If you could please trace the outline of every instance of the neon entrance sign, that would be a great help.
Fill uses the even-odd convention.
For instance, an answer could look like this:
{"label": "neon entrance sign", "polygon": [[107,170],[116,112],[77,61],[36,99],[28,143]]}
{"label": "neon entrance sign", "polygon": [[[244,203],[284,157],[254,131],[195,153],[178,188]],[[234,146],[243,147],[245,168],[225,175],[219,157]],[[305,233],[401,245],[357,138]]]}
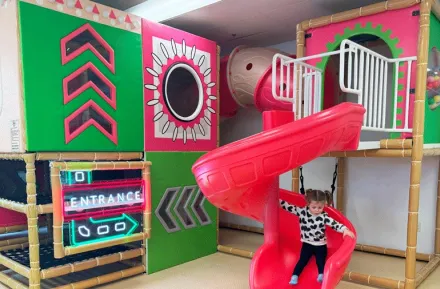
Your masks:
{"label": "neon entrance sign", "polygon": [[135,218],[127,214],[122,214],[115,217],[97,219],[91,218],[80,220],[72,220],[69,227],[70,231],[71,246],[80,246],[107,241],[120,238],[127,237],[135,233],[140,228],[139,223]]}
{"label": "neon entrance sign", "polygon": [[143,181],[139,179],[134,180],[120,181],[110,181],[87,184],[80,184],[68,186],[63,186],[63,212],[65,220],[80,219],[90,217],[115,215],[119,213],[138,212],[144,210],[145,196]]}

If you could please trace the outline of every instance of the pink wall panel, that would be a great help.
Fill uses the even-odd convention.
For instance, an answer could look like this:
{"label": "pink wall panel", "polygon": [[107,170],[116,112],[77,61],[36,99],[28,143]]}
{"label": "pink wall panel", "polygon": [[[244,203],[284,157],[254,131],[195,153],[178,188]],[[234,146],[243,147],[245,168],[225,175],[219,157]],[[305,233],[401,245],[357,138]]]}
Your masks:
{"label": "pink wall panel", "polygon": [[142,25],[145,96],[145,151],[208,151],[217,147],[217,50],[216,43],[194,35],[163,25],[143,20]]}
{"label": "pink wall panel", "polygon": [[[311,37],[306,39],[306,49],[305,56],[320,54],[328,51],[327,45],[336,41],[342,36],[356,34],[374,34],[380,37],[387,43],[387,40],[395,46],[401,53],[398,57],[402,57],[417,56],[417,47],[420,15],[413,15],[413,12],[419,10],[419,6],[415,5],[404,9],[389,11],[373,15],[333,24],[318,28],[309,29],[306,33],[311,34]],[[406,86],[407,64],[400,67],[399,72],[404,75],[399,80],[399,84],[403,85],[403,89],[398,94],[402,99],[398,104],[398,108],[402,108],[403,112],[396,117],[403,123],[399,127],[403,127],[405,117],[404,113],[405,111],[404,106],[406,102]],[[411,69],[411,88],[415,88],[416,65],[413,61]],[[410,96],[409,123],[412,128],[412,118],[414,94]],[[309,61],[310,65],[315,65],[322,60],[320,58]]]}

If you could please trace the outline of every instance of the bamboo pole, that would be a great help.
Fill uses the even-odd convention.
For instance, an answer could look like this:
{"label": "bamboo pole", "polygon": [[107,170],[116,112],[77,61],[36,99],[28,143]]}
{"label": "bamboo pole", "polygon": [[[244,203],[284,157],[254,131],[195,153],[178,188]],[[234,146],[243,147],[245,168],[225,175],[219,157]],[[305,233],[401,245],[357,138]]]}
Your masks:
{"label": "bamboo pole", "polygon": [[76,289],[89,288],[108,283],[136,275],[141,274],[145,271],[145,266],[140,265],[135,267],[108,274],[82,281],[74,283],[69,284],[64,286],[56,287],[56,289]]}
{"label": "bamboo pole", "polygon": [[27,154],[8,153],[0,153],[0,159],[7,160],[24,160],[24,158]]}
{"label": "bamboo pole", "polygon": [[29,289],[28,287],[17,281],[13,279],[4,273],[0,273],[0,282],[14,289]]}
{"label": "bamboo pole", "polygon": [[217,246],[217,250],[221,252],[230,254],[238,256],[252,259],[253,258],[254,252],[253,252],[246,250],[238,249],[231,247],[227,246],[219,245]]}
{"label": "bamboo pole", "polygon": [[[151,200],[152,196],[151,191],[151,175],[150,166],[148,166],[142,170],[142,176],[145,186],[145,198],[146,198],[144,211],[143,212],[143,232],[144,238],[142,241],[142,246],[143,250],[147,251],[147,241],[151,236],[151,224],[152,214],[151,210],[152,210]],[[147,268],[147,258],[143,256],[142,260],[142,264]]]}
{"label": "bamboo pole", "polygon": [[[30,154],[25,156],[24,160],[26,164],[26,186],[27,204],[32,206],[36,206],[37,202],[36,180],[35,156],[35,154]],[[38,225],[38,221],[37,219],[36,225]]]}
{"label": "bamboo pole", "polygon": [[425,266],[417,273],[416,283],[416,287],[418,287],[424,280],[428,278],[430,274],[434,272],[440,265],[440,257],[438,256],[437,256],[434,258]]}
{"label": "bamboo pole", "polygon": [[26,214],[26,205],[24,204],[0,198],[0,207],[4,208],[17,212],[21,213]]}
{"label": "bamboo pole", "polygon": [[[0,247],[0,252],[5,251],[13,250],[18,249],[24,249],[29,247],[29,243],[27,242],[24,243],[11,245]],[[40,245],[49,243],[49,238],[45,239],[41,239],[40,241]]]}
{"label": "bamboo pole", "polygon": [[412,6],[421,2],[421,0],[389,0],[383,2],[366,6],[360,8],[354,9],[331,15],[317,18],[305,21],[298,25],[300,26],[302,30],[307,30],[311,28],[315,28],[325,26],[331,24],[355,19],[361,17],[375,14],[380,13],[386,11],[394,10],[406,8]]}
{"label": "bamboo pole", "polygon": [[[411,149],[376,149],[372,150],[360,150],[356,151],[334,152],[330,152],[322,156],[323,157],[379,157],[394,158],[411,157],[412,151]],[[423,156],[440,156],[440,148],[428,148],[423,150]]]}
{"label": "bamboo pole", "polygon": [[0,234],[10,233],[15,232],[23,231],[27,230],[27,225],[16,225],[14,226],[4,227],[0,227]]}
{"label": "bamboo pole", "polygon": [[[124,260],[119,263],[124,264],[131,267],[137,266],[140,262],[139,262],[138,258],[133,259],[125,260]],[[148,270],[147,268],[146,270]]]}
{"label": "bamboo pole", "polygon": [[440,255],[440,163],[439,161],[439,166],[437,190],[437,200],[436,205],[437,203],[436,210],[436,222],[435,241],[435,248],[434,252],[436,255]]}
{"label": "bamboo pole", "polygon": [[[220,103],[221,99],[220,94],[220,85],[217,85],[216,88],[216,97],[217,97],[215,101],[216,101],[217,113],[217,143],[217,147],[220,147]],[[221,47],[219,46],[217,46],[217,53],[216,57],[217,57],[216,61],[217,65],[217,83],[220,84],[220,69],[221,63],[220,65],[221,59],[220,60],[221,51]]]}
{"label": "bamboo pole", "polygon": [[345,197],[344,185],[345,181],[345,162],[346,164],[345,158],[341,157],[339,158],[338,159],[338,166],[337,187],[337,210],[339,210],[343,215],[345,212],[345,207],[344,203]]}
{"label": "bamboo pole", "polygon": [[22,237],[20,238],[16,238],[4,240],[0,241],[0,247],[12,245],[25,243],[28,242],[28,238],[26,237]]}
{"label": "bamboo pole", "polygon": [[49,279],[58,277],[90,269],[97,267],[120,262],[126,260],[132,259],[141,256],[145,256],[145,251],[141,248],[131,250],[117,253],[86,260],[81,261],[73,263],[42,270],[40,273],[41,279]]}
{"label": "bamboo pole", "polygon": [[[398,257],[405,258],[406,256],[406,251],[395,249],[386,248],[382,247],[366,245],[361,244],[357,244],[355,250],[368,253],[373,253],[383,255]],[[416,256],[417,260],[422,261],[428,262],[435,256],[430,254],[416,253]]]}
{"label": "bamboo pole", "polygon": [[149,166],[151,166],[151,162],[147,161],[132,161],[116,162],[110,161],[112,162],[55,162],[51,163],[51,167],[55,167],[63,171],[68,170],[120,170],[137,169],[141,170]]}
{"label": "bamboo pole", "polygon": [[26,155],[24,159],[26,163],[26,181],[27,207],[26,213],[27,217],[28,227],[29,251],[30,268],[29,285],[29,289],[40,289],[40,269],[39,238],[38,220],[37,201],[35,165],[35,154]]}
{"label": "bamboo pole", "polygon": [[[0,227],[0,234],[11,233],[15,232],[26,231],[27,229],[27,224],[22,224],[24,225],[17,225],[5,227]],[[39,222],[39,226],[44,226],[44,222],[40,221]],[[25,213],[24,211],[23,213]]]}
{"label": "bamboo pole", "polygon": [[53,232],[54,257],[58,259],[65,257],[64,250],[63,237],[63,233],[62,229],[64,220],[63,221],[62,202],[62,197],[60,175],[60,169],[55,166],[51,166],[50,171],[52,193],[53,209],[53,224],[52,228]]}
{"label": "bamboo pole", "polygon": [[417,59],[416,82],[416,89],[414,105],[413,124],[413,133],[412,131],[413,143],[411,158],[410,183],[409,196],[407,234],[407,242],[405,270],[405,289],[412,289],[416,288],[416,257],[417,235],[420,188],[421,170],[423,154],[423,143],[425,108],[425,100],[427,72],[429,36],[430,16],[432,0],[422,0],[420,6],[420,20],[419,37]]}
{"label": "bamboo pole", "polygon": [[25,266],[21,265],[21,264],[6,257],[2,255],[0,255],[0,263],[4,266],[23,276],[27,278],[30,278],[30,271],[31,269]]}
{"label": "bamboo pole", "polygon": [[76,160],[74,161],[82,160],[87,161],[85,160],[96,161],[112,161],[135,160],[142,160],[143,154],[138,152],[128,153],[91,153],[85,152],[83,153],[37,153],[36,158],[37,161],[55,161]]}
{"label": "bamboo pole", "polygon": [[[370,275],[360,273],[356,272],[349,271],[344,273],[343,280],[352,282],[364,285],[368,285],[382,288],[387,289],[404,289],[405,282],[403,281],[386,278]],[[227,246],[219,245],[217,249],[220,252],[229,254],[250,259],[252,259],[254,255],[254,252],[246,250],[240,249],[235,248]]]}
{"label": "bamboo pole", "polygon": [[[381,247],[361,244],[357,244],[355,250],[367,253],[373,253],[382,255],[389,256],[404,258],[406,257],[406,251],[395,249]],[[236,224],[220,222],[220,228],[230,229],[253,233],[262,234],[264,233],[264,229],[262,228],[242,225]],[[429,254],[417,253],[416,256],[417,260],[427,262],[431,260],[435,255]]]}
{"label": "bamboo pole", "polygon": [[96,250],[110,247],[123,244],[130,243],[138,241],[142,241],[147,238],[146,237],[143,233],[138,233],[122,238],[120,238],[93,244],[89,244],[77,247],[64,247],[64,255],[67,256]]}
{"label": "bamboo pole", "polygon": [[62,227],[64,222],[63,218],[62,201],[63,203],[60,176],[60,170],[117,170],[136,169],[143,170],[143,177],[146,178],[146,188],[151,199],[151,186],[149,177],[151,162],[145,161],[131,161],[117,162],[106,162],[51,162],[51,174],[52,196],[53,202],[52,206],[53,212],[54,258],[62,258],[65,256],[75,254],[126,243],[138,241],[148,238],[151,230],[151,200],[147,201],[147,205],[143,214],[144,220],[144,230],[148,231],[148,234],[142,233],[137,234],[127,237],[108,241],[97,244],[90,244],[78,247],[64,247]]}
{"label": "bamboo pole", "polygon": [[[302,28],[300,24],[298,24],[296,28],[297,29],[296,36],[297,48],[296,55],[297,59],[305,56],[305,32]],[[294,168],[292,171],[292,191],[297,192],[299,192],[299,168]],[[295,108],[295,119],[299,112],[299,104],[297,101],[297,105]],[[296,72],[297,76],[298,81],[300,78],[300,72],[298,67]],[[296,95],[300,95],[300,89],[298,84],[297,86]],[[302,100],[302,95],[301,97],[301,102]]]}
{"label": "bamboo pole", "polygon": [[[53,205],[51,204],[47,204],[43,205],[37,205],[37,208],[38,214],[42,215],[43,214],[48,214],[53,213]],[[47,219],[47,216],[46,217]]]}
{"label": "bamboo pole", "polygon": [[[220,147],[220,103],[221,99],[220,90],[220,85],[217,85],[217,114],[217,148]],[[217,45],[217,83],[220,84],[220,69],[221,65],[220,63],[221,47]],[[219,232],[220,214],[220,209],[216,207],[217,219],[217,225],[216,234],[217,244],[219,244],[219,238],[220,230]]]}
{"label": "bamboo pole", "polygon": [[380,140],[380,149],[411,149],[412,147],[412,140],[410,139],[382,139],[384,140]]}
{"label": "bamboo pole", "polygon": [[379,157],[394,158],[411,157],[411,150],[409,149],[376,149],[374,150],[362,150],[354,151],[334,152],[330,152],[322,156],[325,157]]}
{"label": "bamboo pole", "polygon": [[405,285],[405,282],[403,281],[380,277],[354,272],[349,271],[351,272],[345,272],[343,276],[343,280],[352,282],[364,285],[368,285],[376,287],[378,287],[386,289],[403,289]]}
{"label": "bamboo pole", "polygon": [[23,249],[29,247],[29,243],[27,241],[26,243],[11,245],[0,247],[0,252],[12,250],[19,249]]}

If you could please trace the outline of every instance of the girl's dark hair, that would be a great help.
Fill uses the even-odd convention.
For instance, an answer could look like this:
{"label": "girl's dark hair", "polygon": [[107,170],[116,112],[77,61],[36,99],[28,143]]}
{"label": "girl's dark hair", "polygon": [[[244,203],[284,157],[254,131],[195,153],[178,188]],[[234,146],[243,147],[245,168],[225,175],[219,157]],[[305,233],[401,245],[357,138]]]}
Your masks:
{"label": "girl's dark hair", "polygon": [[306,199],[308,203],[311,203],[313,201],[325,203],[329,205],[330,205],[333,203],[333,199],[330,192],[328,191],[324,191],[311,189],[307,189],[309,190],[306,190]]}

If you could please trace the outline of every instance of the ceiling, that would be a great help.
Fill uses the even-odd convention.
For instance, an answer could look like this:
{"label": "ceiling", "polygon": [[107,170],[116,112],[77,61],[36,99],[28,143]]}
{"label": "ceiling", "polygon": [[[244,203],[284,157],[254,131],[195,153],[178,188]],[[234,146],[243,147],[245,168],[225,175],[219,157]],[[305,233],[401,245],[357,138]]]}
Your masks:
{"label": "ceiling", "polygon": [[[145,2],[147,0],[91,0],[94,2],[102,4],[107,6],[112,7],[116,9],[124,11],[125,10],[141,3]],[[167,0],[163,0],[165,1]]]}
{"label": "ceiling", "polygon": [[[216,3],[173,18],[162,23],[212,40],[217,42],[222,48],[222,54],[227,53],[239,45],[267,46],[293,40],[296,36],[296,24],[306,20],[339,12],[383,1],[384,0],[223,0]],[[143,0],[96,0],[94,1],[123,10],[145,1]]]}
{"label": "ceiling", "polygon": [[163,23],[216,41],[222,48],[222,52],[228,52],[238,45],[268,46],[296,39],[296,24],[306,20],[348,10],[383,1],[384,0],[222,0],[222,1],[174,18]]}

